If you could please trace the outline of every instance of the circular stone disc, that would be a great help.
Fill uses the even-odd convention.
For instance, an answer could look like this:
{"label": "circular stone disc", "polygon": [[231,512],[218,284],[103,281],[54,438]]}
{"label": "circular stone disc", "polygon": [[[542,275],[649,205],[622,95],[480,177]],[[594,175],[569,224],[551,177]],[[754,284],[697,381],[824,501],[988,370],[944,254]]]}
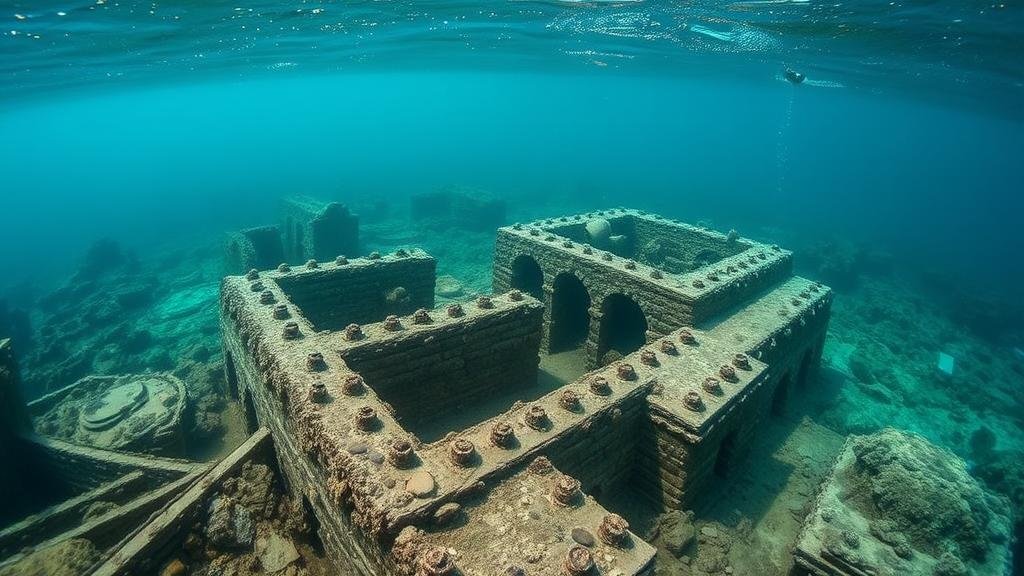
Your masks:
{"label": "circular stone disc", "polygon": [[95,431],[109,428],[117,424],[147,400],[147,389],[144,383],[139,381],[133,381],[106,391],[102,396],[88,404],[81,414],[81,423],[86,429]]}

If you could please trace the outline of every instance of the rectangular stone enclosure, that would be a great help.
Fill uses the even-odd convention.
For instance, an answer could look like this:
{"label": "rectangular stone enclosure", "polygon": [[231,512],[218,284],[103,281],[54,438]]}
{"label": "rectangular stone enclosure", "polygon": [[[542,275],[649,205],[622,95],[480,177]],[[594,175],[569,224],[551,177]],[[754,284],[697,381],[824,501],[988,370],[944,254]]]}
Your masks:
{"label": "rectangular stone enclosure", "polygon": [[[830,311],[830,289],[792,274],[792,254],[780,248],[683,224],[638,211],[618,209],[499,228],[494,263],[494,295],[433,310],[434,259],[420,251],[299,266],[224,278],[221,299],[222,331],[228,381],[251,423],[271,429],[281,470],[291,491],[312,509],[324,547],[335,560],[363,574],[446,574],[454,566],[466,573],[491,573],[515,566],[533,573],[556,573],[593,564],[595,573],[648,574],[654,570],[654,549],[628,530],[627,522],[600,504],[611,491],[631,489],[662,509],[682,508],[704,499],[714,478],[728,476],[763,419],[786,409],[787,399],[808,385],[819,362]],[[499,394],[516,394],[536,380],[540,355],[583,348],[591,372],[540,397],[493,413],[480,408]],[[506,519],[514,534],[480,529],[513,504],[531,512]],[[590,547],[576,545],[566,531],[581,525],[596,535]],[[450,429],[427,439],[421,429]]]}

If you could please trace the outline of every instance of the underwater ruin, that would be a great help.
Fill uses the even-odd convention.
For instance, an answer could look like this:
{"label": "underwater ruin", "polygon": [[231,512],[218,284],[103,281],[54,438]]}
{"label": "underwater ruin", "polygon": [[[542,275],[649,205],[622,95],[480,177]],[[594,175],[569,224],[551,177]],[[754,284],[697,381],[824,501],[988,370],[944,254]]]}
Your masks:
{"label": "underwater ruin", "polygon": [[[362,575],[568,575],[732,574],[734,568],[719,559],[696,556],[692,570],[683,562],[697,539],[712,549],[721,535],[706,524],[697,535],[690,511],[727,497],[719,487],[743,464],[770,420],[814,389],[832,314],[832,289],[794,274],[792,251],[634,209],[617,208],[500,226],[493,240],[492,293],[438,301],[438,261],[422,248],[404,248],[358,257],[358,218],[342,205],[305,199],[282,202],[285,231],[272,234],[271,256],[296,259],[222,278],[218,302],[225,393],[238,407],[248,437],[228,453],[209,462],[193,461],[187,443],[212,415],[211,400],[192,398],[188,384],[169,372],[86,377],[24,403],[10,341],[0,341],[0,388],[4,409],[0,455],[23,466],[0,476],[7,493],[27,495],[0,537],[0,574],[319,575],[337,570]],[[873,435],[849,437],[810,497],[791,555],[792,574],[818,576],[1003,574],[1012,561],[1013,521],[1007,500],[984,489],[957,456],[915,435],[889,428]],[[268,259],[240,241],[246,232],[228,235],[226,268]],[[659,514],[654,530],[634,532],[628,500]],[[348,252],[323,259],[325,245]],[[468,202],[459,205],[492,212],[493,206]]]}

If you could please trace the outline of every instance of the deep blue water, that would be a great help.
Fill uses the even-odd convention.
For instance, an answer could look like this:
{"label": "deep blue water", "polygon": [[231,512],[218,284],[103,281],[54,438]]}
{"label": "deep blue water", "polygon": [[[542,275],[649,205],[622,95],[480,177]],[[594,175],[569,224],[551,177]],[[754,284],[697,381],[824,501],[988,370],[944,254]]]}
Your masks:
{"label": "deep blue water", "polygon": [[[491,189],[518,205],[541,209],[551,197],[586,207],[628,204],[755,234],[774,228],[808,237],[821,233],[857,239],[898,255],[908,264],[947,268],[992,289],[1007,291],[1021,274],[1020,251],[1022,116],[1022,10],[1016,5],[968,3],[662,2],[352,3],[249,3],[243,7],[190,2],[170,4],[95,2],[9,2],[1,13],[0,165],[4,208],[0,213],[0,259],[12,279],[65,269],[96,236],[110,236],[142,249],[157,242],[264,221],[278,195],[300,192],[345,198],[395,198],[453,182]],[[788,66],[807,74],[808,81],[796,87],[779,79]]]}

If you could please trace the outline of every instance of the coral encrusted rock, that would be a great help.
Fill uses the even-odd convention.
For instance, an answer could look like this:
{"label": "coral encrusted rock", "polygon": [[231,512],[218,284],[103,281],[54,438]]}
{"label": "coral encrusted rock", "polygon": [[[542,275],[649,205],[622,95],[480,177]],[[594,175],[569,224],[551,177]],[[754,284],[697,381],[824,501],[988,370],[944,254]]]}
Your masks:
{"label": "coral encrusted rock", "polygon": [[1006,499],[989,492],[969,474],[965,462],[950,451],[937,447],[921,436],[889,428],[871,435],[851,437],[846,443],[807,520],[796,550],[797,563],[814,569],[827,568],[826,573],[904,574],[925,576],[963,574],[1002,575],[1010,557],[1011,509]]}

